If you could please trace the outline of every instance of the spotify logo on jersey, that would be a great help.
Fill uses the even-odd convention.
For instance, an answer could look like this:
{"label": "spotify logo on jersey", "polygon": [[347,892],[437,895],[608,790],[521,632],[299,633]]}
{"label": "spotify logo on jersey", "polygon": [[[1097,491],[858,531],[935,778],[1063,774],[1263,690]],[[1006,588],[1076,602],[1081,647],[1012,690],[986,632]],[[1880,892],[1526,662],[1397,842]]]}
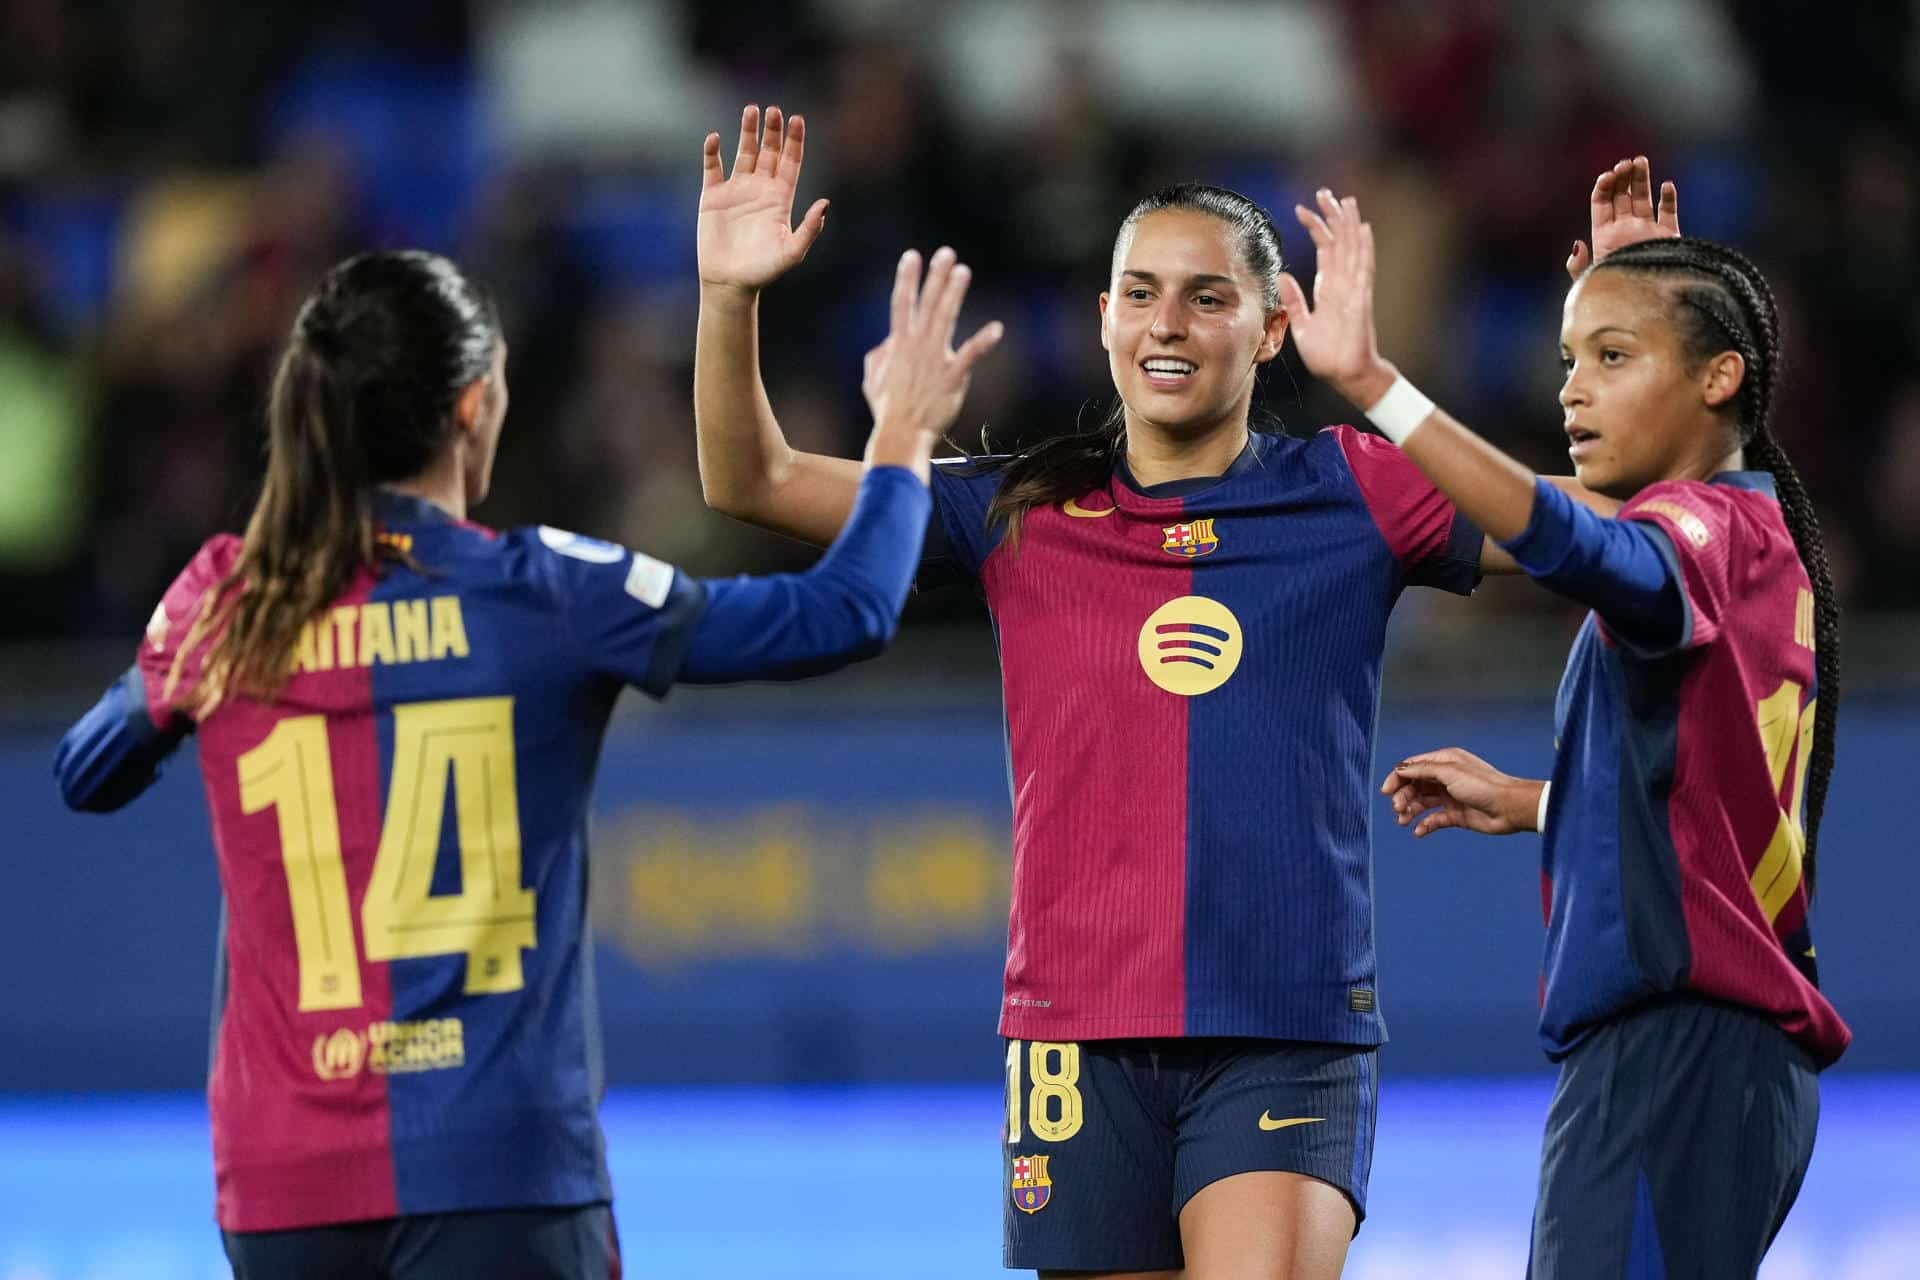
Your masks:
{"label": "spotify logo on jersey", "polygon": [[1202,596],[1185,596],[1164,603],[1147,618],[1139,634],[1138,648],[1141,664],[1150,680],[1164,690],[1185,697],[1215,691],[1233,675],[1242,654],[1242,629],[1235,615],[1222,603]]}

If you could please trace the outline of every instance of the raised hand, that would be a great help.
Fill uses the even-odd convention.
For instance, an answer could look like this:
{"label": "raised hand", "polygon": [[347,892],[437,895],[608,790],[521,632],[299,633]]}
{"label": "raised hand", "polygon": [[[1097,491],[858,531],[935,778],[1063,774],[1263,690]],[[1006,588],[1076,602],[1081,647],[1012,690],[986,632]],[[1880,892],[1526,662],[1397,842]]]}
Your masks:
{"label": "raised hand", "polygon": [[1296,204],[1294,213],[1317,247],[1313,302],[1310,308],[1296,279],[1283,271],[1278,280],[1281,303],[1287,314],[1296,347],[1309,370],[1327,381],[1363,410],[1376,402],[1394,382],[1397,371],[1378,354],[1373,309],[1374,245],[1371,225],[1360,220],[1355,199],[1338,200],[1324,187],[1317,194],[1318,214]]}
{"label": "raised hand", "polygon": [[805,126],[801,116],[784,119],[778,105],[767,108],[764,138],[761,133],[759,107],[750,104],[743,111],[738,148],[730,177],[722,168],[719,133],[708,134],[704,144],[702,189],[697,222],[697,258],[702,287],[759,290],[799,263],[822,230],[828,200],[815,200],[796,229],[792,224],[793,205],[804,152]]}
{"label": "raised hand", "polygon": [[1412,834],[1418,838],[1451,826],[1488,834],[1505,834],[1534,829],[1541,783],[1504,774],[1478,757],[1457,747],[1412,756],[1398,763],[1382,783],[1381,793],[1389,796],[1400,827],[1417,821]]}
{"label": "raised hand", "polygon": [[921,256],[915,250],[905,252],[899,262],[892,294],[889,336],[866,356],[862,388],[876,422],[867,453],[870,464],[922,465],[934,442],[959,413],[974,366],[999,342],[1005,330],[998,320],[984,325],[956,351],[952,344],[958,318],[972,275],[951,248],[941,247],[928,263],[923,284]]}
{"label": "raised hand", "polygon": [[1672,181],[1662,182],[1657,210],[1653,201],[1649,160],[1644,156],[1621,160],[1597,177],[1590,200],[1591,250],[1586,241],[1576,240],[1566,265],[1570,276],[1577,278],[1596,260],[1624,246],[1644,240],[1680,236],[1677,214],[1677,189]]}

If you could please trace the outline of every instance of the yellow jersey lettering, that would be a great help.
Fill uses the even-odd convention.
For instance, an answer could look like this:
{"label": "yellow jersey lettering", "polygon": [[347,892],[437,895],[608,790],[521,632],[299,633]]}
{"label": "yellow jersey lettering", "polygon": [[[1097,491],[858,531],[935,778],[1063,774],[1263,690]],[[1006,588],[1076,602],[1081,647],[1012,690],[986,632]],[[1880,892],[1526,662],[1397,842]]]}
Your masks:
{"label": "yellow jersey lettering", "polygon": [[355,606],[337,606],[331,613],[336,638],[337,664],[341,669],[356,666],[354,642],[358,611]]}
{"label": "yellow jersey lettering", "polygon": [[428,659],[430,655],[428,604],[424,599],[394,601],[392,624],[395,652],[393,661],[404,663]]}
{"label": "yellow jersey lettering", "polygon": [[303,625],[294,650],[292,668],[295,673],[304,673],[320,670],[315,640],[315,629],[311,621]]}
{"label": "yellow jersey lettering", "polygon": [[391,618],[386,603],[370,602],[360,608],[359,646],[360,666],[372,666],[376,660],[383,664],[392,665],[395,661],[395,649]]}
{"label": "yellow jersey lettering", "polygon": [[436,596],[431,599],[431,624],[432,658],[439,659],[450,655],[464,658],[469,655],[469,647],[458,596]]}

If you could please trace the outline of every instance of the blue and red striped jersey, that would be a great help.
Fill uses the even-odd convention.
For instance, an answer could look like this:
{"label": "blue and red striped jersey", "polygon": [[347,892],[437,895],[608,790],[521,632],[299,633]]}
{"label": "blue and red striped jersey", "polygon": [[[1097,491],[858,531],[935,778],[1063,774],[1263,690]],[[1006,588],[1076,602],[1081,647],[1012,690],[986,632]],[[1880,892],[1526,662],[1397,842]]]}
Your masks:
{"label": "blue and red striped jersey", "polygon": [[1037,1040],[1236,1035],[1374,1044],[1386,1038],[1377,999],[1370,858],[1372,756],[1386,622],[1402,587],[1415,582],[1468,593],[1476,582],[1482,535],[1387,441],[1337,426],[1305,440],[1258,433],[1225,475],[1141,490],[1122,472],[1107,489],[1029,512],[1016,547],[984,518],[1001,476],[990,459],[935,468],[936,555],[982,583],[1001,649],[1013,810],[1013,885],[1001,1033]]}
{"label": "blue and red striped jersey", "polygon": [[[222,1005],[209,1090],[220,1224],[228,1230],[266,1230],[421,1212],[602,1201],[611,1195],[596,1112],[601,1078],[585,929],[587,800],[604,722],[625,682],[659,695],[674,678],[701,608],[699,585],[656,561],[551,529],[495,533],[450,519],[423,501],[382,495],[383,535],[431,570],[363,570],[333,606],[303,630],[285,692],[272,703],[229,697],[196,727],[227,913]],[[163,731],[186,728],[164,692],[177,649],[206,592],[237,558],[240,540],[224,535],[209,541],[164,598],[139,654],[149,713]]]}
{"label": "blue and red striped jersey", "polygon": [[[233,695],[190,724],[169,684],[193,622],[242,549],[231,535],[211,539],[174,584],[153,616],[136,665],[63,739],[54,769],[74,808],[115,809],[153,782],[165,753],[196,731],[226,907],[221,1007],[209,1091],[220,1225],[252,1232],[423,1213],[593,1203],[612,1197],[597,1114],[602,1073],[586,911],[588,806],[602,735],[617,695],[630,684],[658,697],[674,682],[796,678],[877,653],[891,635],[910,584],[932,500],[908,469],[869,470],[844,533],[809,573],[698,582],[638,552],[542,526],[496,534],[396,492],[377,497],[380,538],[412,561],[365,568],[298,636],[285,689],[271,701]],[[191,687],[206,649],[196,642],[178,674]]]}
{"label": "blue and red striped jersey", "polygon": [[1709,483],[1669,481],[1644,489],[1619,514],[1649,526],[1683,598],[1685,623],[1676,643],[1650,648],[1590,613],[1575,642],[1556,702],[1556,764],[1543,848],[1543,895],[1547,921],[1541,1035],[1550,1056],[1563,1057],[1600,1021],[1668,993],[1689,992],[1737,1003],[1769,1015],[1823,1067],[1841,1056],[1851,1034],[1819,989],[1802,870],[1804,793],[1815,720],[1814,604],[1810,584],[1765,472],[1731,472]]}

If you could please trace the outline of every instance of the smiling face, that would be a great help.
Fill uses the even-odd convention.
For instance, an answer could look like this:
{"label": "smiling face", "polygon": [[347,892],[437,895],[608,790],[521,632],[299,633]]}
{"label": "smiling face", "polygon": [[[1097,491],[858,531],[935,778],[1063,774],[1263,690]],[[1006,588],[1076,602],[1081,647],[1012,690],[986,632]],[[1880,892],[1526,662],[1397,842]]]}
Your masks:
{"label": "smiling face", "polygon": [[1100,295],[1101,334],[1116,389],[1125,407],[1128,429],[1193,438],[1223,426],[1245,425],[1257,366],[1277,356],[1287,323],[1283,312],[1266,310],[1265,283],[1251,275],[1229,224],[1198,210],[1171,207],[1141,216],[1119,245],[1109,292]]}
{"label": "smiling face", "polygon": [[1671,316],[1677,303],[1661,283],[1627,270],[1592,270],[1569,293],[1563,315],[1561,354],[1567,376],[1559,397],[1577,477],[1587,489],[1623,499],[1664,478],[1705,479],[1719,471],[1739,446],[1737,428],[1728,412],[1744,373],[1744,361],[1730,349],[1700,361],[1689,354]]}

